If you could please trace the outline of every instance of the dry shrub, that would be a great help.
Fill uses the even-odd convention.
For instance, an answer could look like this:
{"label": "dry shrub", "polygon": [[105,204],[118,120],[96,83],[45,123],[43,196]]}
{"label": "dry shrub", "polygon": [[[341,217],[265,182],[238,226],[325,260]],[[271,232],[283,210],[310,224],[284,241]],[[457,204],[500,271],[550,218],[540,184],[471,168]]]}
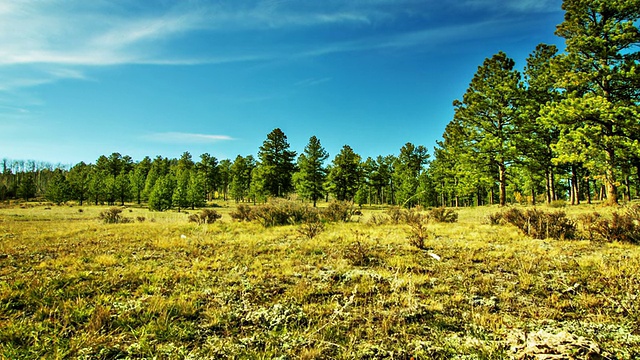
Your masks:
{"label": "dry shrub", "polygon": [[561,211],[548,213],[537,209],[530,209],[523,211],[516,208],[511,208],[501,214],[502,221],[516,226],[522,233],[535,239],[544,239],[548,238],[561,239],[571,239],[575,238],[576,232],[576,226],[574,222],[566,217],[565,213]]}
{"label": "dry shrub", "polygon": [[137,216],[136,219],[139,222],[143,222],[147,219],[143,216]]}
{"label": "dry shrub", "polygon": [[131,222],[131,220],[122,216],[121,215],[122,209],[115,207],[110,208],[110,209],[103,211],[99,214],[99,219],[103,221],[103,222],[107,224],[126,223]]}
{"label": "dry shrub", "polygon": [[310,220],[303,223],[297,231],[302,235],[308,238],[308,239],[312,239],[325,230],[325,225],[323,222],[316,220]]}
{"label": "dry shrub", "polygon": [[193,214],[189,215],[189,222],[195,222],[199,224],[211,224],[215,222],[222,217],[217,211],[209,209],[204,209],[198,214]]}
{"label": "dry shrub", "polygon": [[252,211],[250,206],[246,204],[238,204],[235,211],[230,212],[231,219],[242,222],[243,221],[249,221],[253,220],[253,218]]}
{"label": "dry shrub", "polygon": [[343,254],[344,258],[348,260],[351,265],[356,266],[367,266],[375,264],[379,261],[378,257],[373,253],[373,248],[364,241],[365,235],[357,231],[354,231],[355,240],[349,245],[344,249]]}
{"label": "dry shrub", "polygon": [[610,242],[619,242],[636,244],[640,244],[640,205],[635,205],[626,209],[623,213],[613,212],[611,219],[603,218],[600,214],[596,213],[584,215],[579,219],[582,221],[584,232],[586,237],[592,240],[600,240]]}
{"label": "dry shrub", "polygon": [[405,210],[399,207],[395,206],[394,206],[387,209],[386,214],[389,218],[389,219],[393,224],[397,224],[404,220],[405,218]]}
{"label": "dry shrub", "polygon": [[496,213],[490,214],[487,216],[487,220],[490,225],[500,225],[504,223],[504,218],[502,213],[498,212]]}
{"label": "dry shrub", "polygon": [[388,223],[389,221],[389,217],[383,214],[379,214],[379,215],[374,214],[368,219],[367,223],[371,225],[383,225]]}
{"label": "dry shrub", "polygon": [[458,213],[451,209],[442,207],[432,209],[428,214],[428,217],[436,222],[441,223],[454,223],[458,221]]}
{"label": "dry shrub", "polygon": [[318,213],[316,209],[313,209],[306,205],[292,201],[281,200],[277,200],[254,207],[251,211],[251,218],[257,220],[266,227],[299,224],[308,221],[318,220]]}
{"label": "dry shrub", "polygon": [[430,217],[417,211],[408,211],[405,217],[407,223],[410,227],[410,233],[408,237],[410,244],[420,249],[426,249],[425,241],[432,237],[433,233],[429,231],[427,226],[429,221]]}
{"label": "dry shrub", "polygon": [[350,221],[351,217],[358,212],[351,203],[342,201],[343,202],[339,202],[335,201],[337,202],[332,202],[325,208],[321,212],[321,217],[326,220],[332,222],[346,222]]}

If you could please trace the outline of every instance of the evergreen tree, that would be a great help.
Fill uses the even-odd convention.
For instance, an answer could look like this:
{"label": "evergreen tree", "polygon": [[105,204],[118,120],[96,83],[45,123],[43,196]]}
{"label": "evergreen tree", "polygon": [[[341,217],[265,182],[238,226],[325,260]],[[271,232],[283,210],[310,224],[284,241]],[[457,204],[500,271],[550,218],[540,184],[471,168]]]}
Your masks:
{"label": "evergreen tree", "polygon": [[250,196],[251,182],[251,175],[255,165],[255,161],[252,155],[245,157],[238,155],[231,166],[231,173],[230,194],[233,199],[237,202],[246,200]]}
{"label": "evergreen tree", "polygon": [[412,207],[418,203],[417,192],[419,181],[418,179],[429,157],[427,150],[424,146],[416,146],[411,143],[406,143],[401,149],[394,165],[394,173],[395,183],[398,190],[396,195],[398,203],[407,207]]}
{"label": "evergreen tree", "polygon": [[57,204],[58,205],[68,200],[70,192],[69,185],[65,176],[64,172],[60,169],[56,169],[54,172],[52,177],[49,181],[45,195],[46,199]]}
{"label": "evergreen tree", "polygon": [[173,197],[173,193],[175,186],[175,181],[173,180],[171,175],[165,175],[158,178],[154,185],[149,197],[149,201],[148,205],[150,210],[161,211],[167,210],[171,208],[172,204]]}
{"label": "evergreen tree", "polygon": [[82,206],[84,201],[88,197],[90,185],[90,175],[91,167],[83,162],[80,162],[71,168],[67,176],[68,181],[70,189],[71,195],[74,199],[78,200],[80,205]]}
{"label": "evergreen tree", "polygon": [[510,163],[517,159],[514,138],[518,116],[518,103],[521,97],[520,86],[520,73],[514,69],[515,62],[502,51],[490,58],[486,59],[475,74],[467,91],[463,96],[463,100],[454,102],[455,110],[454,121],[458,122],[469,138],[468,145],[474,152],[476,157],[486,156],[497,169],[496,179],[499,185],[499,199],[501,207],[506,204],[507,169]]}
{"label": "evergreen tree", "polygon": [[258,156],[260,160],[261,174],[263,180],[264,190],[267,194],[277,197],[281,197],[288,193],[292,190],[292,177],[295,170],[294,160],[297,152],[289,150],[290,145],[287,141],[286,135],[278,128],[277,128],[267,135],[267,138],[259,149]]}
{"label": "evergreen tree", "polygon": [[324,162],[329,156],[316,136],[312,136],[304,149],[304,153],[299,156],[298,163],[299,170],[296,176],[298,193],[302,198],[313,200],[313,206],[316,207],[317,200],[324,196],[324,184],[326,177],[326,170],[323,166]]}
{"label": "evergreen tree", "polygon": [[555,63],[558,76],[556,85],[566,93],[566,99],[550,105],[546,111],[545,116],[549,124],[559,124],[560,138],[555,146],[557,161],[563,163],[582,162],[588,170],[603,177],[606,185],[608,203],[614,204],[618,203],[617,184],[620,178],[616,173],[621,155],[631,151],[638,153],[640,129],[638,104],[640,100],[640,72],[638,60],[640,56],[640,31],[637,24],[640,19],[640,0],[564,0],[562,7],[565,12],[564,21],[557,28],[556,34],[564,38],[566,42],[566,51]]}
{"label": "evergreen tree", "polygon": [[205,153],[200,156],[200,161],[196,165],[196,170],[203,175],[204,183],[204,196],[206,200],[210,200],[213,191],[217,188],[220,175],[219,173],[218,162],[217,158],[212,156],[207,153]]}
{"label": "evergreen tree", "polygon": [[361,164],[361,157],[355,153],[350,146],[344,145],[339,154],[334,159],[327,179],[329,191],[340,201],[352,201],[360,185],[361,173],[360,162]]}
{"label": "evergreen tree", "polygon": [[200,207],[205,206],[206,202],[205,201],[205,175],[195,171],[190,172],[189,182],[187,190],[187,202],[193,211],[196,207]]}
{"label": "evergreen tree", "polygon": [[36,184],[34,178],[34,173],[26,173],[22,178],[18,186],[17,191],[17,196],[27,201],[35,196],[37,191]]}

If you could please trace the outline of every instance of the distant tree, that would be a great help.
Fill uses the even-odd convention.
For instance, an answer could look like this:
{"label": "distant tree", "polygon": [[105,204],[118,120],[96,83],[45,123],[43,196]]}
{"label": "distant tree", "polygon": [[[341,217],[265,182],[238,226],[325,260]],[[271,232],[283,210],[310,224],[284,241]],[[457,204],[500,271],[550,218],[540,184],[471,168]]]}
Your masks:
{"label": "distant tree", "polygon": [[205,153],[200,156],[200,161],[196,164],[196,168],[199,173],[202,174],[204,181],[204,195],[206,200],[211,200],[211,194],[217,187],[220,176],[219,172],[218,161],[216,157],[214,157],[207,153]]}
{"label": "distant tree", "polygon": [[228,196],[229,188],[232,179],[232,175],[231,168],[232,164],[230,160],[225,159],[220,162],[218,169],[218,182],[219,192],[221,192],[223,196],[224,201],[226,201]]}
{"label": "distant tree", "polygon": [[305,148],[303,153],[298,157],[298,166],[299,170],[296,176],[298,193],[304,198],[309,199],[313,202],[313,206],[316,207],[317,200],[324,196],[324,184],[326,177],[326,170],[323,165],[329,155],[322,146],[316,136],[312,136]]}
{"label": "distant tree", "polygon": [[290,145],[287,141],[286,135],[278,128],[277,128],[267,135],[267,138],[259,149],[258,156],[260,160],[261,174],[264,181],[263,183],[265,192],[272,196],[281,197],[288,193],[292,190],[292,177],[295,170],[294,160],[297,152],[289,150]]}
{"label": "distant tree", "polygon": [[178,208],[178,210],[189,207],[190,205],[188,198],[188,191],[190,179],[190,175],[191,171],[187,168],[178,166],[175,185],[173,192],[172,197],[173,206]]}
{"label": "distant tree", "polygon": [[253,170],[256,165],[253,156],[250,155],[246,157],[238,155],[231,166],[231,175],[230,192],[231,196],[236,202],[243,201],[250,195],[251,183],[251,175]]}
{"label": "distant tree", "polygon": [[334,159],[327,179],[329,191],[334,194],[337,200],[342,201],[352,201],[360,185],[361,173],[360,163],[362,158],[352,150],[351,146],[344,145],[340,152]]}
{"label": "distant tree", "polygon": [[53,175],[49,181],[45,195],[46,199],[57,204],[58,205],[68,200],[69,199],[70,189],[64,173],[61,169],[56,169],[53,174]]}
{"label": "distant tree", "polygon": [[161,211],[167,210],[171,208],[173,199],[173,193],[175,186],[175,181],[173,180],[171,175],[165,175],[158,178],[151,192],[149,197],[149,201],[148,205],[150,210]]}
{"label": "distant tree", "polygon": [[129,198],[131,185],[130,184],[130,177],[127,173],[124,167],[122,171],[113,181],[113,186],[115,198],[116,199],[120,200],[120,205],[124,205]]}
{"label": "distant tree", "polygon": [[195,209],[195,207],[201,207],[206,204],[205,197],[205,175],[196,171],[190,171],[189,182],[187,189],[187,198],[186,196],[187,204],[192,208],[190,209]]}
{"label": "distant tree", "polygon": [[69,184],[71,195],[74,199],[78,200],[80,205],[83,205],[84,200],[88,198],[90,186],[91,177],[90,176],[91,171],[91,167],[83,162],[80,162],[71,168],[67,175],[67,179]]}
{"label": "distant tree", "polygon": [[17,191],[17,196],[27,201],[32,198],[36,196],[36,186],[33,173],[26,173],[22,178],[18,186]]}
{"label": "distant tree", "polygon": [[412,207],[418,203],[417,192],[419,184],[419,177],[423,170],[429,156],[427,149],[423,146],[416,146],[411,143],[407,143],[400,149],[400,153],[394,164],[394,173],[395,183],[398,190],[396,195],[398,204],[408,207]]}

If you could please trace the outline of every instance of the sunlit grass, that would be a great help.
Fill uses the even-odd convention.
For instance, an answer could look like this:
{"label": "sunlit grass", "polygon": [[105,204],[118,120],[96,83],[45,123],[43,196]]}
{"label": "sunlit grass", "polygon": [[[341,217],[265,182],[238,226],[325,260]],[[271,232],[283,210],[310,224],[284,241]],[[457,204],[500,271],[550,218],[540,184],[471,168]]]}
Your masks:
{"label": "sunlit grass", "polygon": [[[607,356],[628,359],[640,356],[640,279],[640,251],[634,245],[585,241],[533,240],[522,236],[513,226],[490,226],[485,218],[499,207],[459,209],[458,223],[428,225],[435,235],[425,241],[425,251],[413,247],[408,240],[409,225],[371,225],[365,219],[384,210],[364,208],[360,222],[332,223],[311,240],[301,235],[296,226],[264,228],[256,223],[233,223],[228,215],[234,204],[216,209],[224,218],[213,224],[190,224],[185,212],[152,212],[134,206],[123,209],[122,215],[134,219],[141,215],[146,221],[121,224],[103,224],[97,217],[107,207],[31,205],[0,208],[0,354],[6,358],[118,358],[125,357],[194,358],[401,358],[410,354],[423,358],[451,358],[464,354],[476,358],[507,358],[512,355],[510,333],[564,330],[597,342]],[[582,206],[562,208],[573,218],[595,210],[607,213],[607,208]]]}

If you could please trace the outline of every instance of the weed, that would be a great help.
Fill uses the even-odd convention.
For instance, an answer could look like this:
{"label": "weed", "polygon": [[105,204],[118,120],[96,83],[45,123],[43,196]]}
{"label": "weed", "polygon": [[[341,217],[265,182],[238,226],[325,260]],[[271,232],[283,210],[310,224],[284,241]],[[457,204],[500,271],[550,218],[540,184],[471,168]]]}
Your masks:
{"label": "weed", "polygon": [[411,211],[406,215],[407,223],[410,228],[410,233],[408,237],[410,244],[420,249],[426,249],[425,241],[432,237],[433,237],[433,232],[429,231],[427,226],[430,218],[429,216],[416,211]]}
{"label": "weed", "polygon": [[364,234],[358,231],[353,232],[355,239],[345,249],[343,253],[344,258],[348,260],[351,265],[358,266],[366,266],[371,265],[377,262],[378,260],[373,251],[372,247],[365,242],[365,236],[368,241],[368,237]]}

